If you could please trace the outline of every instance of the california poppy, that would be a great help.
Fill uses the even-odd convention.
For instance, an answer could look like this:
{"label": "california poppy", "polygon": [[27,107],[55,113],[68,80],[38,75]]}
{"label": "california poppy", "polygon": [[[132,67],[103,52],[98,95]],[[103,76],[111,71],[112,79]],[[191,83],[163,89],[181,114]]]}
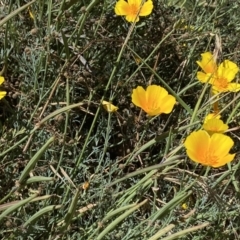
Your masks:
{"label": "california poppy", "polygon": [[146,16],[150,14],[151,14],[153,8],[153,4],[152,0],[143,1],[141,0],[126,0],[128,1],[123,0],[119,0],[116,4],[114,9],[116,14],[116,15],[125,16],[127,21],[130,22],[138,22],[139,20],[139,16]]}
{"label": "california poppy", "polygon": [[139,86],[135,89],[133,90],[132,97],[132,102],[137,106],[141,108],[150,116],[158,115],[162,113],[166,113],[167,114],[171,112],[176,102],[176,99],[171,95],[169,95],[167,91],[163,88],[159,86],[155,85],[149,85],[145,91],[143,87]]}
{"label": "california poppy", "polygon": [[220,133],[215,133],[210,135],[204,130],[200,130],[191,133],[186,139],[184,145],[187,151],[186,151],[189,158],[195,162],[206,166],[210,166],[215,168],[220,167],[233,160],[236,154],[229,154],[230,150],[234,144],[233,140],[230,137]]}

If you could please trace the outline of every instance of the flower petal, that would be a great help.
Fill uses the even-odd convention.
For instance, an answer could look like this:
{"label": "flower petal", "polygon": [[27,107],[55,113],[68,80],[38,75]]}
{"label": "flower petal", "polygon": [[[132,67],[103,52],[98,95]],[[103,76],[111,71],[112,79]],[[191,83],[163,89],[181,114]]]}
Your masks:
{"label": "flower petal", "polygon": [[213,79],[213,74],[211,73],[206,74],[202,72],[197,72],[197,78],[200,82],[205,83],[207,83],[211,84]]}
{"label": "flower petal", "polygon": [[139,17],[138,17],[134,14],[130,14],[126,16],[126,20],[129,22],[138,22],[139,21]]}
{"label": "flower petal", "polygon": [[227,87],[227,90],[232,92],[236,92],[240,91],[240,84],[236,83],[229,83]]}
{"label": "flower petal", "polygon": [[197,61],[197,63],[205,73],[214,73],[217,69],[217,65],[215,61],[214,60],[213,56],[210,52],[206,52],[202,54],[201,53],[202,59],[201,61]]}
{"label": "flower petal", "polygon": [[235,77],[235,76],[239,70],[238,66],[233,62],[228,60],[225,60],[224,62],[219,65],[217,72],[217,74],[219,78],[223,78],[227,79],[228,82],[231,82]]}
{"label": "flower petal", "polygon": [[152,0],[149,0],[145,2],[144,3],[140,11],[139,16],[146,16],[150,14],[151,14],[151,13],[153,9],[153,4]]}
{"label": "flower petal", "polygon": [[159,86],[155,85],[149,85],[146,91],[147,93],[147,100],[148,108],[149,110],[148,115],[152,116],[157,115],[163,113],[169,113],[171,112],[176,101],[174,97],[172,95],[168,95],[168,94],[167,90]]}
{"label": "flower petal", "polygon": [[142,88],[144,87],[139,86],[135,89],[133,89],[133,91],[132,96],[131,94],[133,104],[135,104],[137,106],[142,108],[143,110],[146,109],[147,102],[146,97],[146,91]]}
{"label": "flower petal", "polygon": [[5,91],[0,91],[0,98],[1,100],[4,96],[5,98],[6,92]]}
{"label": "flower petal", "polygon": [[114,9],[116,14],[116,15],[123,16],[128,15],[130,11],[130,7],[128,2],[127,4],[127,2],[123,0],[119,0],[116,4]]}
{"label": "flower petal", "polygon": [[160,106],[159,108],[153,109],[148,109],[148,111],[146,111],[148,115],[149,116],[153,116],[160,115],[162,112]]}
{"label": "flower petal", "polygon": [[187,150],[187,154],[191,160],[195,161],[196,162],[204,164],[203,160],[204,160],[209,148],[210,138],[210,137],[207,132],[203,130],[199,130],[199,131],[192,132],[187,138],[185,142],[184,141],[184,145]]}
{"label": "flower petal", "polygon": [[223,134],[218,133],[214,133],[211,138],[211,139],[210,143],[209,148],[214,155],[220,159],[218,160],[220,160],[227,155],[234,144],[233,140],[230,137]]}
{"label": "flower petal", "polygon": [[235,155],[236,154],[227,154],[226,156],[221,159],[222,160],[217,163],[212,165],[213,168],[214,166],[214,168],[223,166],[228,163],[232,161],[234,159]]}
{"label": "flower petal", "polygon": [[175,97],[171,95],[169,95],[165,96],[162,100],[161,109],[161,113],[163,113],[167,114],[171,112],[176,102],[176,101]]}
{"label": "flower petal", "polygon": [[151,85],[147,87],[146,91],[146,95],[147,101],[149,106],[155,107],[159,107],[161,105],[161,101],[164,97],[168,95],[168,92],[163,88],[159,86],[155,85]]}
{"label": "flower petal", "polygon": [[204,120],[204,125],[208,120],[213,119],[220,119],[221,117],[221,115],[213,113],[211,113],[207,115]]}
{"label": "flower petal", "polygon": [[215,95],[219,94],[219,92],[218,88],[217,88],[214,86],[213,85],[211,90],[213,95]]}
{"label": "flower petal", "polygon": [[221,120],[216,118],[211,118],[213,119],[209,119],[205,124],[204,122],[203,128],[206,132],[207,131],[210,135],[214,133],[223,133],[228,129],[228,125],[226,124]]}
{"label": "flower petal", "polygon": [[128,4],[130,5],[134,5],[140,7],[141,5],[142,0],[128,0]]}
{"label": "flower petal", "polygon": [[5,80],[3,76],[2,76],[0,76],[0,86]]}

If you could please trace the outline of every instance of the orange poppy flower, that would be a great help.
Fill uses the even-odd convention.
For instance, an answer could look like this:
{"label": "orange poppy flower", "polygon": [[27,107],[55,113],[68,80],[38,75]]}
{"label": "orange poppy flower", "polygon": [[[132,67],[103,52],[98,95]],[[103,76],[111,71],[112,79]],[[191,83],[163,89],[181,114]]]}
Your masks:
{"label": "orange poppy flower", "polygon": [[220,119],[221,117],[221,115],[213,113],[209,113],[205,118],[204,121],[204,125],[208,120],[213,119]]}
{"label": "orange poppy flower", "polygon": [[202,82],[202,83],[206,83],[207,82],[211,83],[211,81],[212,77],[217,70],[217,65],[214,59],[212,54],[210,52],[206,52],[202,54],[201,53],[202,59],[201,61],[197,61],[197,63],[201,68],[204,71],[202,72],[197,72],[197,76],[198,80]]}
{"label": "orange poppy flower", "polygon": [[209,52],[208,52],[201,54],[202,58],[202,60],[201,61],[197,61],[197,63],[201,68],[204,72],[197,72],[197,77],[200,82],[204,83],[208,83],[212,85],[212,90],[214,94],[230,91],[231,92],[236,92],[240,91],[240,84],[236,83],[232,83],[232,81],[235,77],[239,70],[238,66],[233,62],[229,60],[227,60],[223,61],[218,67],[214,59],[212,54]]}
{"label": "orange poppy flower", "polygon": [[226,124],[221,120],[216,118],[211,118],[213,119],[209,119],[206,123],[203,124],[203,129],[206,130],[211,136],[214,133],[223,133],[228,129],[228,125]]}
{"label": "orange poppy flower", "polygon": [[167,114],[171,112],[176,102],[176,100],[173,96],[168,94],[168,92],[163,88],[159,86],[155,85],[149,85],[145,91],[143,87],[139,86],[135,89],[133,90],[132,97],[132,102],[137,106],[143,109],[149,116],[153,116],[158,115],[162,113],[166,113]]}
{"label": "orange poppy flower", "polygon": [[206,166],[210,166],[215,168],[220,167],[233,160],[236,154],[229,154],[230,150],[234,144],[233,140],[229,137],[223,134],[218,133],[214,133],[211,137],[207,132],[203,130],[199,130],[191,133],[186,139],[184,145],[187,151],[186,151],[189,158],[195,162]]}
{"label": "orange poppy flower", "polygon": [[213,93],[227,92],[228,91],[232,92],[236,92],[240,91],[240,84],[236,83],[232,83],[232,81],[235,77],[239,70],[238,66],[234,63],[228,60],[225,60],[224,62],[220,64],[215,75],[214,76],[212,82],[213,89]]}
{"label": "orange poppy flower", "polygon": [[130,22],[138,22],[139,20],[139,16],[146,16],[150,14],[151,14],[153,8],[153,4],[152,0],[143,1],[145,2],[142,5],[142,0],[126,0],[128,1],[123,0],[119,0],[116,4],[115,7],[115,11],[116,15],[125,16],[127,21]]}

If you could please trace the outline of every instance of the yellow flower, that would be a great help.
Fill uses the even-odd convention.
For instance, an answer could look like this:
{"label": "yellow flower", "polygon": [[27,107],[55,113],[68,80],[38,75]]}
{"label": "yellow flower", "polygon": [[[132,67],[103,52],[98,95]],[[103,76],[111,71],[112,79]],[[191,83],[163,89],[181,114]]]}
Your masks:
{"label": "yellow flower", "polygon": [[216,133],[210,136],[207,132],[203,130],[199,130],[191,133],[187,138],[184,144],[187,151],[187,155],[188,155],[190,159],[197,163],[207,166],[211,166],[215,168],[220,167],[233,160],[236,154],[229,154],[229,152],[232,147],[234,143],[232,139],[224,134]]}
{"label": "yellow flower", "polygon": [[214,75],[212,83],[213,87],[213,91],[214,93],[225,92],[229,91],[234,92],[240,91],[240,84],[236,83],[231,83],[237,73],[238,73],[239,69],[236,64],[228,60],[226,60],[222,63],[221,63],[217,70],[216,74]]}
{"label": "yellow flower", "polygon": [[142,1],[143,0],[127,0],[127,2],[124,0],[119,0],[116,4],[114,9],[116,14],[116,15],[125,16],[127,21],[130,22],[138,22],[139,20],[139,16],[146,16],[150,14],[151,14],[153,8],[153,4],[152,0]]}
{"label": "yellow flower", "polygon": [[117,107],[109,102],[108,102],[104,100],[103,99],[102,104],[103,106],[106,111],[112,113],[110,112],[114,112],[118,110],[118,107]]}
{"label": "yellow flower", "polygon": [[211,113],[207,115],[204,120],[204,125],[208,120],[213,119],[220,119],[221,117],[221,115],[213,113]]}
{"label": "yellow flower", "polygon": [[228,129],[228,125],[223,122],[222,120],[215,118],[213,118],[207,121],[207,122],[203,124],[203,129],[209,133],[211,136],[214,133],[223,133]]}
{"label": "yellow flower", "polygon": [[134,58],[136,63],[137,64],[139,65],[141,63],[141,59],[137,57]]}
{"label": "yellow flower", "polygon": [[132,102],[137,106],[141,108],[150,116],[158,115],[162,113],[166,113],[167,114],[171,112],[175,103],[176,103],[176,99],[171,95],[169,95],[167,91],[163,88],[159,86],[155,85],[151,85],[147,87],[146,91],[140,86],[133,90],[132,97]]}
{"label": "yellow flower", "polygon": [[34,15],[31,10],[29,6],[28,9],[29,12],[30,18],[34,20],[35,19]]}
{"label": "yellow flower", "polygon": [[[6,92],[4,91],[0,91],[0,99],[2,99],[6,94]],[[4,77],[0,76],[0,86],[4,81]]]}
{"label": "yellow flower", "polygon": [[183,208],[181,209],[187,210],[188,209],[188,205],[185,203],[183,203],[181,207]]}
{"label": "yellow flower", "polygon": [[202,83],[206,83],[207,82],[211,83],[211,80],[213,75],[217,70],[217,65],[214,59],[212,54],[210,52],[206,52],[202,54],[201,53],[202,59],[201,61],[197,61],[197,63],[201,68],[204,72],[197,72],[197,76],[198,80],[202,82]]}
{"label": "yellow flower", "polygon": [[208,83],[212,85],[212,90],[214,94],[225,92],[229,91],[234,92],[240,91],[240,84],[236,83],[231,83],[232,81],[235,77],[239,70],[238,66],[233,62],[229,60],[226,60],[223,62],[218,66],[214,60],[213,55],[209,52],[208,52],[201,54],[202,58],[202,60],[201,61],[197,61],[197,64],[202,68],[203,72],[197,72],[197,77],[200,82],[204,83]]}

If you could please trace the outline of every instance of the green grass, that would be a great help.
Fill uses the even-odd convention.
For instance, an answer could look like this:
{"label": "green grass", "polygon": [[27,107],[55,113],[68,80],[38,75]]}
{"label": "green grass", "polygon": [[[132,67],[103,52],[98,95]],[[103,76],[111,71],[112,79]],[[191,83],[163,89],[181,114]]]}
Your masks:
{"label": "green grass", "polygon": [[[0,162],[0,239],[120,239],[163,240],[178,239],[205,240],[212,239],[239,239],[240,232],[239,221],[240,202],[239,197],[239,121],[239,93],[229,93],[223,94],[220,103],[223,119],[233,129],[227,133],[234,139],[235,160],[229,165],[216,169],[196,165],[187,158],[183,143],[190,131],[199,129],[205,116],[211,109],[209,87],[201,84],[196,80],[197,63],[202,52],[223,48],[219,53],[219,61],[227,58],[239,64],[240,3],[223,0],[202,2],[188,0],[180,7],[165,0],[154,0],[154,10],[150,16],[143,18],[134,26],[114,14],[115,1],[105,0],[66,1],[62,0],[50,1],[37,0],[24,8],[26,1],[13,1],[1,1],[0,6],[0,66],[6,83],[2,86],[9,94],[0,103],[1,122]],[[131,103],[131,90],[139,85],[145,87],[152,83],[164,87],[176,98],[178,103],[171,114],[158,116],[150,119]],[[102,99],[113,102],[120,109],[114,113],[107,113],[100,104]],[[88,182],[89,188],[83,187]],[[35,18],[30,17],[29,10]],[[221,39],[220,45],[215,41]]]}

